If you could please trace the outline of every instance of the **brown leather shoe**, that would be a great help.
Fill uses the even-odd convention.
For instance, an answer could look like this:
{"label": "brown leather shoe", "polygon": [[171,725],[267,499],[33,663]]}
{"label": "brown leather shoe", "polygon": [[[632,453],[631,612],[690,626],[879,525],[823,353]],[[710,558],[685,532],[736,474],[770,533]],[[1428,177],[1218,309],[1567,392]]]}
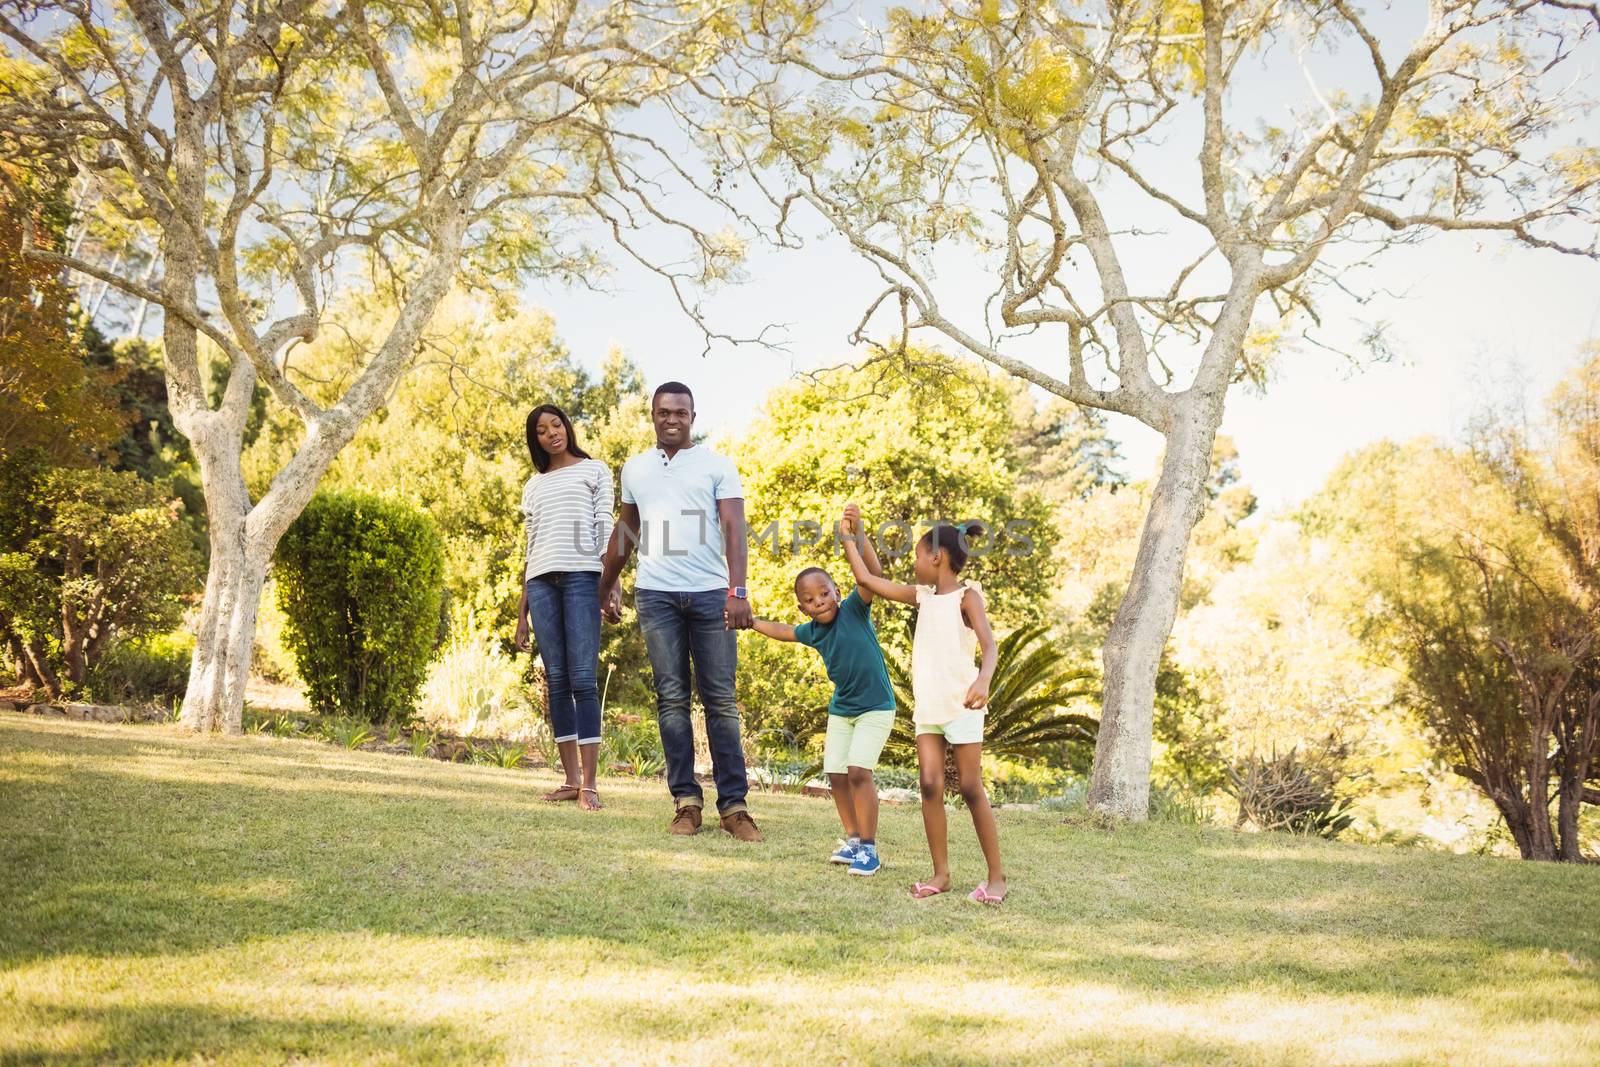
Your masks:
{"label": "brown leather shoe", "polygon": [[669,828],[670,834],[684,836],[692,836],[700,830],[702,822],[702,809],[698,806],[686,805],[678,808]]}
{"label": "brown leather shoe", "polygon": [[745,842],[760,842],[764,840],[753,819],[748,812],[741,810],[721,818],[722,828],[739,840]]}

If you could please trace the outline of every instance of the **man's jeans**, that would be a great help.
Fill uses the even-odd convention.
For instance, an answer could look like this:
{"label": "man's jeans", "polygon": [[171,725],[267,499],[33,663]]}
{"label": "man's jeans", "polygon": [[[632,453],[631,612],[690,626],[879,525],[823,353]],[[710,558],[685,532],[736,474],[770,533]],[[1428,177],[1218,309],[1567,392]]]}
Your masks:
{"label": "man's jeans", "polygon": [[705,710],[706,731],[711,753],[719,814],[725,816],[744,809],[748,786],[735,693],[737,648],[735,633],[724,628],[725,591],[672,592],[637,589],[635,605],[651,663],[657,697],[658,722],[667,768],[668,787],[678,806],[705,805],[702,790],[694,775],[693,729],[690,716],[691,672]]}
{"label": "man's jeans", "polygon": [[600,742],[601,712],[597,678],[598,653],[600,640],[600,610],[597,572],[554,572],[539,575],[526,582],[528,612],[545,671],[549,694],[551,727],[557,742],[577,741],[581,746]]}

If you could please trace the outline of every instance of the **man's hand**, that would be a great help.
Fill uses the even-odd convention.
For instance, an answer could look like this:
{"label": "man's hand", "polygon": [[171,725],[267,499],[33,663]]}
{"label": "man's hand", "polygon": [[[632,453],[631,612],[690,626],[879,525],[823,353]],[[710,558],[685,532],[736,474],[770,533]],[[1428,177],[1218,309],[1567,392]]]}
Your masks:
{"label": "man's hand", "polygon": [[523,614],[518,619],[513,640],[514,647],[520,652],[527,653],[531,651],[530,632],[527,616]]}
{"label": "man's hand", "polygon": [[750,629],[753,625],[753,611],[748,599],[729,596],[726,600],[724,609],[725,629],[734,630]]}
{"label": "man's hand", "polygon": [[983,708],[987,705],[989,696],[989,681],[980,676],[970,686],[963,703],[966,708],[975,710]]}
{"label": "man's hand", "polygon": [[622,604],[620,586],[614,585],[603,595],[602,608],[602,617],[607,623],[614,624],[620,623],[622,619]]}

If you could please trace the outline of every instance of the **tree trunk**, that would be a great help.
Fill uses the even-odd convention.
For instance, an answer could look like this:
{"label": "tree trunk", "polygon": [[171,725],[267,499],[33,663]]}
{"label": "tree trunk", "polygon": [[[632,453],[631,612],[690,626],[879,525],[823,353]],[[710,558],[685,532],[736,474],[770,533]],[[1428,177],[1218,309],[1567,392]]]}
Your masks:
{"label": "tree trunk", "polygon": [[1558,845],[1557,858],[1565,862],[1579,862],[1582,858],[1579,829],[1579,815],[1581,810],[1583,789],[1582,781],[1567,781],[1560,782],[1558,789],[1558,813],[1557,817]]}
{"label": "tree trunk", "polygon": [[1550,786],[1552,775],[1551,761],[1548,754],[1552,739],[1553,716],[1540,716],[1537,701],[1530,702],[1529,711],[1534,723],[1525,772],[1526,780],[1522,785],[1525,789],[1528,831],[1528,853],[1523,858],[1552,861],[1558,858],[1559,851],[1550,813]]}
{"label": "tree trunk", "polygon": [[[62,657],[63,672],[68,681],[75,685],[81,685],[86,677],[86,628],[74,604],[74,596],[64,594],[61,599]],[[63,586],[75,586],[83,576],[84,562],[81,550],[77,547],[75,538],[66,555],[63,577]]]}
{"label": "tree trunk", "polygon": [[46,650],[36,642],[27,642],[14,635],[8,638],[12,654],[17,663],[23,682],[36,690],[43,690],[48,699],[57,699],[62,695],[59,681],[50,666]]}
{"label": "tree trunk", "polygon": [[1212,447],[1222,413],[1219,396],[1212,402],[1177,402],[1160,474],[1144,523],[1130,583],[1109,630],[1104,651],[1105,682],[1102,713],[1087,804],[1117,818],[1139,821],[1148,817],[1153,710],[1157,672],[1175,618],[1190,535],[1205,509]]}
{"label": "tree trunk", "polygon": [[1543,795],[1542,785],[1532,800],[1522,794],[1519,782],[1491,794],[1508,827],[1523,859],[1528,860],[1555,861],[1558,857],[1558,852],[1547,805],[1539,802]]}
{"label": "tree trunk", "polygon": [[[205,501],[210,559],[181,721],[184,726],[200,732],[242,733],[243,706],[260,593],[271,552],[250,551],[246,521],[252,506],[241,468],[244,412],[226,402],[219,409],[194,416],[184,427],[199,465]],[[245,388],[254,387],[254,372],[248,364],[235,364],[230,379],[246,378]],[[239,383],[231,379],[226,392],[233,394]]]}
{"label": "tree trunk", "polygon": [[213,534],[211,559],[188,685],[183,706],[182,725],[201,732],[241,733],[245,686],[248,681],[260,596],[264,585],[269,553],[247,552],[241,537],[229,537],[223,547]]}

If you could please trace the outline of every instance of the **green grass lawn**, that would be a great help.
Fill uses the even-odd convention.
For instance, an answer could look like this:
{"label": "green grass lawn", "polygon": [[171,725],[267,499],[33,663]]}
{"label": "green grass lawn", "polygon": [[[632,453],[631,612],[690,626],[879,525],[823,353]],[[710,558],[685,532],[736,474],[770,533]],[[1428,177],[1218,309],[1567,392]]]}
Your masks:
{"label": "green grass lawn", "polygon": [[[0,1062],[393,1062],[909,1064],[1136,1062],[1593,1064],[1600,1061],[1600,871],[1155,824],[1106,832],[1041,813],[1001,813],[1013,895],[999,912],[950,896],[912,903],[904,886],[926,870],[916,810],[886,807],[881,835],[887,867],[874,879],[850,878],[823,862],[836,834],[829,802],[790,796],[752,798],[768,843],[746,847],[717,831],[682,840],[665,834],[670,808],[660,782],[603,781],[608,810],[592,816],[537,800],[552,776],[345,751],[304,741],[195,739],[169,727],[100,726],[0,714]],[[983,872],[969,823],[960,812],[951,819],[956,880],[967,890]]]}

